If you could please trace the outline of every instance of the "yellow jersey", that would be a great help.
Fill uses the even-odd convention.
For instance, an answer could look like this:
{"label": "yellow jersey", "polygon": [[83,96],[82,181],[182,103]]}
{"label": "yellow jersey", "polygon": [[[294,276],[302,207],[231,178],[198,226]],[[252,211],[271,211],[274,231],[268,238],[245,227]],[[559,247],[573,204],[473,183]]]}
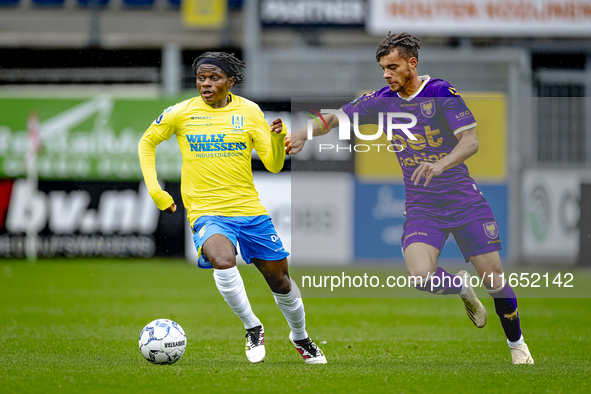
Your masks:
{"label": "yellow jersey", "polygon": [[229,94],[231,100],[225,108],[213,108],[206,104],[200,96],[182,102],[168,108],[156,119],[143,135],[138,148],[141,167],[147,188],[157,207],[162,211],[173,205],[173,199],[158,183],[155,165],[156,149],[157,145],[168,140],[175,134],[183,159],[181,178],[181,193],[191,227],[199,217],[209,215],[232,216],[254,216],[267,214],[254,187],[251,163],[252,148],[254,148],[267,169],[275,174],[283,168],[285,156],[284,140],[287,132],[285,124],[280,134],[272,132],[262,112],[257,104],[239,96]]}

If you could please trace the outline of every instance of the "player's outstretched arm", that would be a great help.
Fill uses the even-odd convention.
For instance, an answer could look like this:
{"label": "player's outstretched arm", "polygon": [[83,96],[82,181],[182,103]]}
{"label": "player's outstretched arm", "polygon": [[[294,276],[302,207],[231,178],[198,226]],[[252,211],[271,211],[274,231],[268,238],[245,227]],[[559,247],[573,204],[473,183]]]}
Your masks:
{"label": "player's outstretched arm", "polygon": [[473,128],[459,132],[456,136],[459,142],[449,154],[438,161],[434,163],[421,163],[413,173],[410,180],[414,182],[415,186],[420,182],[421,178],[425,177],[424,187],[428,186],[432,178],[439,175],[444,171],[457,165],[463,162],[473,155],[478,151],[478,142],[474,128]]}
{"label": "player's outstretched arm", "polygon": [[176,205],[171,195],[163,190],[157,180],[157,174],[155,166],[156,149],[157,145],[163,141],[153,131],[151,126],[144,134],[138,145],[138,151],[142,173],[148,190],[158,209],[170,214],[176,212]]}
{"label": "player's outstretched arm", "polygon": [[[305,127],[291,133],[288,133],[285,139],[285,148],[286,154],[297,154],[302,150],[308,138],[307,128]],[[327,129],[324,124],[321,125],[315,124],[312,129],[314,137],[327,134],[331,129],[338,126],[338,117],[334,114],[323,115],[328,127]]]}

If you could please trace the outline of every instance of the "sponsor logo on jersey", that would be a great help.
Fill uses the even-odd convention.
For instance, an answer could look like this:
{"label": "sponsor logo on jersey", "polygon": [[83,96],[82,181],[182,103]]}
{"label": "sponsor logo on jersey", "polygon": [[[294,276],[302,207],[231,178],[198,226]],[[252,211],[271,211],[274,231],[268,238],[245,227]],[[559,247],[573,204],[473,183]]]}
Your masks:
{"label": "sponsor logo on jersey", "polygon": [[425,117],[430,118],[435,114],[435,107],[434,100],[429,100],[425,102],[422,102],[420,106],[421,112]]}
{"label": "sponsor logo on jersey", "polygon": [[232,124],[235,130],[236,129],[238,131],[243,131],[244,123],[244,116],[242,115],[232,115]]}
{"label": "sponsor logo on jersey", "polygon": [[455,115],[455,118],[458,120],[462,120],[471,116],[473,115],[469,109],[464,110],[466,111],[460,112],[460,113]]}
{"label": "sponsor logo on jersey", "polygon": [[414,134],[415,140],[406,139],[403,135],[395,134],[393,135],[392,144],[395,149],[395,152],[400,152],[408,148],[412,149],[408,152],[416,151],[417,154],[404,158],[399,158],[399,162],[401,166],[417,166],[424,162],[434,163],[440,160],[444,157],[448,155],[448,153],[442,153],[427,155],[426,153],[422,152],[427,146],[436,148],[442,145],[443,141],[443,137],[437,137],[440,133],[439,129],[432,130],[428,125],[424,127],[425,134],[424,136],[420,134]]}
{"label": "sponsor logo on jersey", "polygon": [[224,140],[227,134],[203,134],[197,135],[194,134],[190,135],[185,135],[191,147],[191,151],[200,152],[208,152],[231,151],[239,151],[246,150],[247,146],[246,142],[225,142]]}
{"label": "sponsor logo on jersey", "polygon": [[154,122],[155,124],[159,125],[161,122],[163,118],[164,114],[164,113],[160,115]]}
{"label": "sponsor logo on jersey", "polygon": [[498,236],[498,230],[496,222],[487,222],[489,223],[484,223],[483,226],[485,233],[488,237],[492,239],[496,239]]}

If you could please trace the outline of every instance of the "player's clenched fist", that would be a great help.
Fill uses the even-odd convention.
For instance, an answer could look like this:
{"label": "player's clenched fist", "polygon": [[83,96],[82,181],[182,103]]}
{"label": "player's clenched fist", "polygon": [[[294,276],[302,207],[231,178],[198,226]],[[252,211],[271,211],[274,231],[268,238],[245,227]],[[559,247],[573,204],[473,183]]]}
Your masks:
{"label": "player's clenched fist", "polygon": [[173,204],[165,210],[164,211],[165,213],[170,214],[174,213],[176,211],[177,207],[175,203],[173,201]]}
{"label": "player's clenched fist", "polygon": [[271,125],[271,131],[276,133],[279,134],[283,131],[283,124],[281,118],[274,119]]}

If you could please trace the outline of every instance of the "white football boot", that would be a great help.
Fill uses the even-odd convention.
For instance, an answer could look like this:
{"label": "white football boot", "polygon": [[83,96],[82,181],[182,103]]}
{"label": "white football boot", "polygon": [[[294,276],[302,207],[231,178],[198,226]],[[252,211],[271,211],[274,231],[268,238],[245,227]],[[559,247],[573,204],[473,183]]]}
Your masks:
{"label": "white football boot", "polygon": [[460,297],[464,303],[465,309],[468,316],[473,323],[476,327],[481,328],[485,326],[487,321],[487,316],[486,309],[476,295],[470,283],[471,276],[466,270],[462,270],[457,273],[457,275],[462,276],[466,287],[467,287],[465,296],[460,295]]}
{"label": "white football boot", "polygon": [[246,336],[246,340],[245,351],[247,359],[252,363],[258,363],[262,362],[264,358],[266,353],[264,343],[264,327],[261,325],[247,330]]}
{"label": "white football boot", "polygon": [[512,358],[512,364],[534,364],[534,361],[527,346],[525,342],[523,342],[516,346],[509,346]]}
{"label": "white football boot", "polygon": [[326,358],[321,350],[309,337],[305,339],[295,341],[292,337],[291,331],[289,335],[289,340],[296,349],[300,353],[304,360],[306,364],[327,364]]}

